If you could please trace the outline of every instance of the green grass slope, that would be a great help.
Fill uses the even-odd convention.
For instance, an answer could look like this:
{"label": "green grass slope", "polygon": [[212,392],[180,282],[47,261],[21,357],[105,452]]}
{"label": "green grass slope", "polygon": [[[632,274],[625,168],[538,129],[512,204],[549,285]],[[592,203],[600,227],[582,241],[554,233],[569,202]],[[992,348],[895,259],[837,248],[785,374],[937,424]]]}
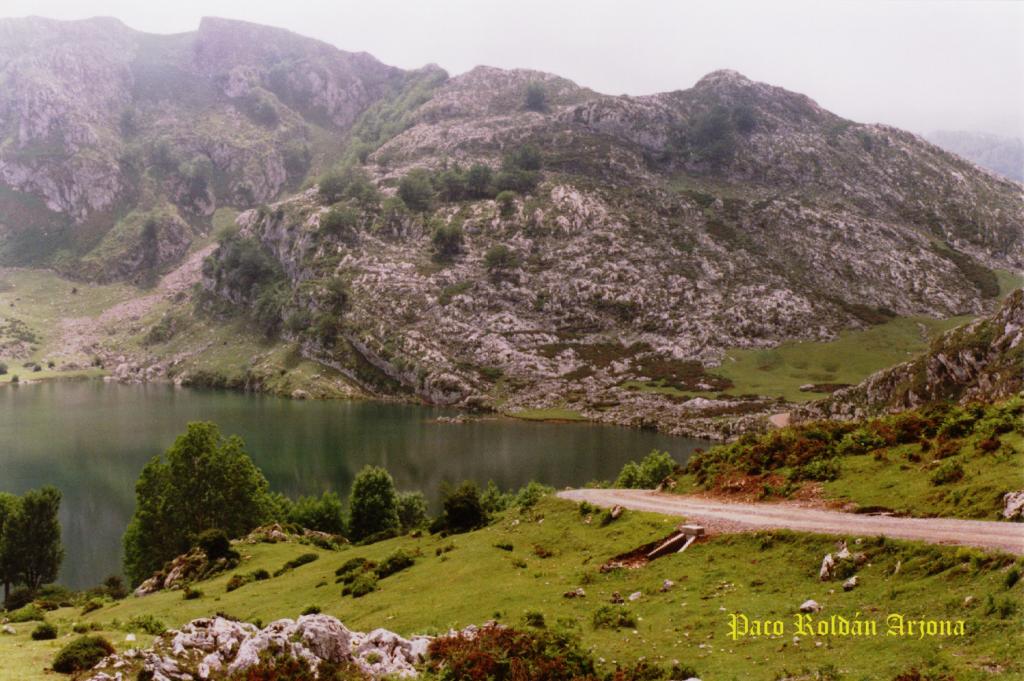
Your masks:
{"label": "green grass slope", "polygon": [[[605,527],[569,502],[547,498],[529,512],[511,512],[483,530],[451,537],[404,537],[334,552],[293,543],[239,545],[244,560],[235,571],[192,585],[204,595],[187,601],[179,590],[115,602],[86,615],[68,607],[48,614],[63,636],[75,622],[97,624],[123,646],[125,622],[149,615],[170,626],[218,612],[265,623],[280,617],[294,617],[313,604],[359,631],[383,626],[403,634],[438,633],[491,619],[522,627],[527,612],[542,613],[546,627],[574,630],[606,670],[642,658],[665,664],[677,660],[696,669],[704,679],[773,679],[777,678],[890,679],[912,668],[962,679],[988,679],[998,669],[1003,678],[1019,677],[1024,668],[1018,658],[1022,585],[1007,587],[1009,571],[1023,567],[1019,559],[976,551],[849,537],[851,549],[864,552],[868,560],[857,572],[861,587],[845,593],[836,582],[818,582],[817,571],[824,552],[834,551],[836,538],[780,532],[717,536],[640,568],[599,571],[606,560],[666,535],[678,519],[629,512]],[[792,618],[801,603],[811,597],[824,606],[823,614],[879,620],[881,635],[867,639],[832,636],[793,637]],[[417,555],[415,565],[379,581],[378,589],[358,599],[343,595],[334,571],[356,556],[379,561],[399,548]],[[19,624],[16,636],[0,636],[1,681],[53,678],[43,670],[56,644],[28,640],[31,625]],[[965,619],[967,636],[957,638],[886,637],[884,619],[890,612],[921,619]],[[776,638],[729,638],[728,621],[731,613],[786,620],[787,635]],[[617,629],[594,628],[594,615],[616,591],[625,596],[640,590],[641,598],[622,607],[633,623]],[[319,559],[278,576],[226,592],[231,575],[264,569],[272,573],[289,560],[312,550]],[[568,600],[562,593],[583,587],[587,596]],[[666,578],[677,583],[670,590],[659,591]]]}

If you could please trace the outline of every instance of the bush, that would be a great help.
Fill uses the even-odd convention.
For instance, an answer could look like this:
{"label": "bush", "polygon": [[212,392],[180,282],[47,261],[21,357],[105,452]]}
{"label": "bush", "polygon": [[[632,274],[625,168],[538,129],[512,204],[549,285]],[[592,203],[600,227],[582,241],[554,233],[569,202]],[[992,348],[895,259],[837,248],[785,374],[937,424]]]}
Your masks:
{"label": "bush", "polygon": [[193,600],[201,598],[203,596],[203,592],[200,590],[192,588],[190,585],[186,585],[183,591],[183,600]]}
{"label": "bush", "polygon": [[341,237],[350,238],[354,236],[357,230],[360,215],[358,211],[348,206],[342,205],[330,208],[320,219],[320,229],[324,232],[331,235]]}
{"label": "bush", "polygon": [[485,512],[488,516],[505,511],[515,502],[515,495],[501,491],[491,479],[480,496],[481,504]]}
{"label": "bush", "polygon": [[302,527],[321,532],[338,535],[345,534],[343,503],[337,493],[330,491],[325,491],[319,498],[312,496],[301,496],[291,507],[287,515],[288,522],[294,523]]}
{"label": "bush", "polygon": [[832,458],[830,459],[819,459],[811,462],[794,470],[793,481],[804,480],[829,481],[835,480],[840,476],[841,468],[838,458]]}
{"label": "bush", "polygon": [[398,195],[409,209],[413,211],[422,212],[429,210],[434,200],[434,190],[429,171],[422,168],[417,168],[412,170],[403,177],[399,184]]}
{"label": "bush", "polygon": [[608,629],[631,628],[636,626],[636,621],[633,615],[622,606],[604,605],[595,612],[592,622],[595,629]]}
{"label": "bush", "polygon": [[401,549],[397,549],[385,558],[376,569],[376,573],[378,578],[382,579],[408,568],[415,564],[415,559],[411,554]]}
{"label": "bush", "polygon": [[541,629],[546,628],[545,618],[542,612],[536,611],[526,611],[523,617],[523,621],[527,626]]}
{"label": "bush", "polygon": [[10,591],[3,603],[5,610],[11,611],[20,609],[30,604],[36,596],[36,590],[25,587],[21,587]]}
{"label": "bush", "polygon": [[350,515],[349,528],[352,540],[359,541],[380,533],[397,532],[401,526],[398,511],[398,497],[392,478],[384,468],[365,466],[357,475],[353,482],[350,495]]}
{"label": "bush", "polygon": [[397,502],[399,520],[403,533],[426,526],[428,522],[427,503],[424,495],[420,492],[403,492],[398,495]]}
{"label": "bush", "polygon": [[319,555],[315,553],[304,553],[291,560],[286,562],[281,568],[274,573],[274,576],[279,576],[289,571],[318,560]]}
{"label": "bush", "polygon": [[210,529],[203,531],[198,537],[196,544],[206,555],[209,561],[215,561],[221,558],[227,558],[238,555],[231,547],[230,541],[226,533],[220,529]]}
{"label": "bush", "polygon": [[82,614],[84,615],[99,609],[103,607],[103,602],[98,599],[94,598],[87,601],[82,607]]}
{"label": "bush", "polygon": [[527,509],[531,508],[545,496],[552,495],[555,491],[553,487],[543,485],[535,481],[530,481],[527,485],[523,486],[516,495],[514,500],[514,504],[523,509]]}
{"label": "bush", "polygon": [[57,628],[53,625],[44,621],[34,629],[31,634],[31,638],[34,640],[52,640],[57,638]]}
{"label": "bush", "polygon": [[466,173],[466,189],[469,195],[473,198],[487,198],[493,195],[492,185],[493,175],[493,171],[489,166],[482,164],[473,164]]}
{"label": "bush", "polygon": [[932,474],[930,478],[930,483],[937,486],[957,481],[963,478],[964,472],[962,464],[957,460],[948,460],[937,468]]}
{"label": "bush", "polygon": [[343,594],[349,594],[354,598],[359,598],[377,590],[378,578],[375,572],[361,572],[355,577],[350,586],[343,590]]}
{"label": "bush", "polygon": [[460,223],[454,223],[437,224],[434,228],[432,236],[432,244],[435,259],[440,262],[449,262],[463,252],[463,230]]}
{"label": "bush", "polygon": [[453,489],[446,485],[442,488],[443,522],[443,529],[453,533],[461,533],[476,529],[484,525],[487,519],[480,497],[479,489],[474,481],[465,481]]}
{"label": "bush", "polygon": [[155,636],[162,634],[167,629],[163,622],[151,615],[141,615],[130,618],[125,626],[126,630],[132,632],[140,632]]}
{"label": "bush", "polygon": [[108,656],[114,654],[115,650],[112,644],[104,638],[96,635],[86,635],[78,638],[69,643],[57,653],[52,666],[55,671],[63,673],[73,673],[88,670],[94,667],[99,661]]}
{"label": "bush", "polygon": [[640,462],[628,462],[622,469],[614,484],[615,487],[637,489],[654,489],[666,478],[673,474],[678,465],[667,452],[653,450]]}
{"label": "bush", "polygon": [[484,260],[485,267],[492,276],[505,271],[516,267],[518,263],[518,258],[515,253],[510,248],[503,244],[499,244],[492,247],[485,253]]}
{"label": "bush", "polygon": [[527,86],[525,98],[525,107],[529,110],[539,112],[545,111],[547,107],[547,96],[544,88],[542,84],[538,82],[532,82]]}
{"label": "bush", "polygon": [[500,192],[496,197],[496,201],[499,209],[499,213],[502,218],[510,218],[515,212],[515,206],[516,194],[512,191],[506,190]]}
{"label": "bush", "polygon": [[43,621],[45,616],[43,610],[36,605],[31,603],[16,610],[7,613],[6,618],[10,623],[20,623],[32,621]]}
{"label": "bush", "polygon": [[314,605],[308,605],[301,611],[301,615],[313,615],[321,613],[321,607]]}

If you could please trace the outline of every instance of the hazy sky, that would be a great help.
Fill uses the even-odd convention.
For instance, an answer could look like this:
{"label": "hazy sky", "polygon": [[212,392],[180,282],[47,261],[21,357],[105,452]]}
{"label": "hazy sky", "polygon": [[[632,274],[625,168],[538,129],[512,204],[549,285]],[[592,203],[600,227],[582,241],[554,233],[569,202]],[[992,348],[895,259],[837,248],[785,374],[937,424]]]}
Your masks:
{"label": "hazy sky", "polygon": [[915,1],[718,2],[565,0],[287,0],[0,0],[0,15],[75,18],[101,15],[116,16],[135,29],[167,33],[193,30],[204,15],[228,17],[279,26],[326,41],[346,50],[369,52],[386,63],[409,68],[435,61],[454,75],[479,64],[548,70],[605,93],[643,94],[689,87],[706,72],[729,67],[753,78],[805,93],[827,108],[860,122],[885,122],[923,133],[938,128],[981,130],[1024,137],[1024,2]]}

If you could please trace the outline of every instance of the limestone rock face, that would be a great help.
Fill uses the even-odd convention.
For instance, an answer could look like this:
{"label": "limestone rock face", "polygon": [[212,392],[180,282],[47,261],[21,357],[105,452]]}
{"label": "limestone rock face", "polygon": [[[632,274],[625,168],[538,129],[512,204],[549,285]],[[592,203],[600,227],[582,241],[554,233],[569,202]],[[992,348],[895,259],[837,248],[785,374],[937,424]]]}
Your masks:
{"label": "limestone rock face", "polygon": [[[285,31],[224,19],[204,19],[196,32],[167,36],[140,33],[112,19],[62,21],[34,18],[0,20],[0,186],[14,198],[0,198],[0,232],[15,231],[17,244],[40,238],[38,232],[62,229],[98,232],[135,210],[149,210],[155,200],[168,200],[184,219],[208,219],[219,206],[247,207],[276,199],[290,183],[299,184],[316,154],[308,126],[315,123],[340,136],[370,106],[400,83],[404,73],[365,54],[353,54]],[[0,258],[24,264],[47,264],[55,246],[32,249],[31,260],[18,247]],[[136,263],[112,263],[102,278],[131,278]],[[185,250],[176,242],[161,249],[161,260],[179,260]],[[91,271],[81,275],[100,279]]]}

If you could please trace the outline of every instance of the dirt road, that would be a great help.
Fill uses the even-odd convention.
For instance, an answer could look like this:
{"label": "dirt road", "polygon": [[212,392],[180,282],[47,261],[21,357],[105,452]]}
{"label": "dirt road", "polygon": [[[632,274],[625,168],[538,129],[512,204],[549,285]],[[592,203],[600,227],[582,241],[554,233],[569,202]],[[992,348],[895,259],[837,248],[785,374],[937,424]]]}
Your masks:
{"label": "dirt road", "polygon": [[597,489],[578,489],[559,492],[559,497],[576,501],[584,501],[604,507],[620,505],[628,509],[671,515],[685,516],[689,521],[699,521],[713,531],[731,532],[770,528],[780,528],[815,533],[869,536],[884,535],[888,537],[942,544],[959,544],[1024,554],[1024,524],[1017,523],[936,518],[922,519],[864,515],[817,509],[790,503],[734,503],[641,490]]}

